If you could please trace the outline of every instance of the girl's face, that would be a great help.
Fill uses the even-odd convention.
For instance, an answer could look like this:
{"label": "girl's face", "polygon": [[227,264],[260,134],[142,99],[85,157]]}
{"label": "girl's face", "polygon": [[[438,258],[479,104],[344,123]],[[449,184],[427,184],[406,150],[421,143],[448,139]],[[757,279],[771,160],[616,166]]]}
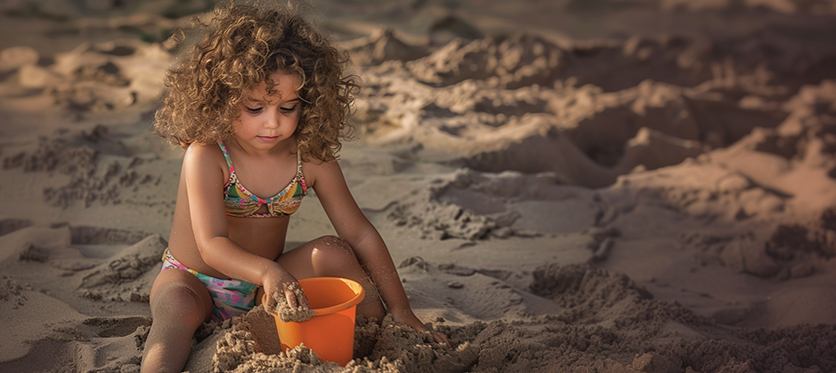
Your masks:
{"label": "girl's face", "polygon": [[261,150],[268,150],[292,136],[296,129],[301,112],[302,101],[298,96],[296,90],[299,81],[297,76],[278,72],[271,74],[270,78],[276,86],[272,95],[267,95],[267,83],[263,82],[246,94],[240,104],[242,112],[238,120],[233,123],[233,130],[238,141],[244,143]]}

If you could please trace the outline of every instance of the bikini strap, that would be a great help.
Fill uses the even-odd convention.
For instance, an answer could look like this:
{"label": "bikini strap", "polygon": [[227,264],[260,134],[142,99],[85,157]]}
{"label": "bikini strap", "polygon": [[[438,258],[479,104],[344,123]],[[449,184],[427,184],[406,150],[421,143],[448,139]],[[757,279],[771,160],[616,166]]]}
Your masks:
{"label": "bikini strap", "polygon": [[298,147],[298,140],[297,142],[297,179],[301,186],[303,192],[303,196],[307,190],[307,186],[302,169],[302,161],[301,152]]}
{"label": "bikini strap", "polygon": [[301,175],[302,173],[302,159],[300,150],[298,148],[298,142],[297,145],[297,151],[296,149],[297,155],[297,175]]}
{"label": "bikini strap", "polygon": [[223,153],[227,163],[229,171],[231,175],[234,174],[235,170],[230,157],[227,149],[222,141],[219,141],[218,144]]}

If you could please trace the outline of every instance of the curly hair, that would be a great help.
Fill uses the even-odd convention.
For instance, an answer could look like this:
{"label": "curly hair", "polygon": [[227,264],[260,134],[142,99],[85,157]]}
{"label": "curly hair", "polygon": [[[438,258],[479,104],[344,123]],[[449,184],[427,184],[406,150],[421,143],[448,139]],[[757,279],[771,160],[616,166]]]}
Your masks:
{"label": "curly hair", "polygon": [[351,127],[348,121],[359,86],[357,76],[345,74],[349,60],[346,52],[340,53],[312,22],[307,21],[293,4],[274,9],[229,3],[216,6],[213,18],[205,24],[195,17],[190,26],[178,33],[180,41],[185,39],[186,34],[196,30],[205,30],[205,35],[193,46],[179,57],[167,72],[164,82],[167,88],[163,98],[163,105],[155,115],[154,132],[173,144],[187,148],[191,143],[210,144],[230,139],[233,135],[233,124],[241,114],[240,103],[246,94],[262,82],[267,82],[267,93],[273,95],[275,82],[270,79],[271,73],[280,72],[296,75],[300,82],[297,93],[302,101],[302,109],[295,135],[298,143],[298,149],[304,159],[325,162],[337,159],[343,138]]}

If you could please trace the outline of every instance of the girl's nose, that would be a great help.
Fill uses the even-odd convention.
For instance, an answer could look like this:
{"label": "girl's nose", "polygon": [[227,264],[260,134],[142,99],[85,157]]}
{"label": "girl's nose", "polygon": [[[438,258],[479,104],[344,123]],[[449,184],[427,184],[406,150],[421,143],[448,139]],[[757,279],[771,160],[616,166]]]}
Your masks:
{"label": "girl's nose", "polygon": [[265,121],[265,127],[270,128],[275,128],[279,126],[279,114],[277,113],[272,115],[267,116],[267,117]]}

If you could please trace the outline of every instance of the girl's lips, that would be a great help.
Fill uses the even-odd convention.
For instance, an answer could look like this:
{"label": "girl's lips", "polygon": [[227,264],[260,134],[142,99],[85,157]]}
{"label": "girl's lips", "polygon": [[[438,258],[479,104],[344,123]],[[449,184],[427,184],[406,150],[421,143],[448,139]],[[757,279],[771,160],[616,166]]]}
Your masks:
{"label": "girl's lips", "polygon": [[276,140],[280,136],[258,136],[259,139],[266,142],[271,142]]}

